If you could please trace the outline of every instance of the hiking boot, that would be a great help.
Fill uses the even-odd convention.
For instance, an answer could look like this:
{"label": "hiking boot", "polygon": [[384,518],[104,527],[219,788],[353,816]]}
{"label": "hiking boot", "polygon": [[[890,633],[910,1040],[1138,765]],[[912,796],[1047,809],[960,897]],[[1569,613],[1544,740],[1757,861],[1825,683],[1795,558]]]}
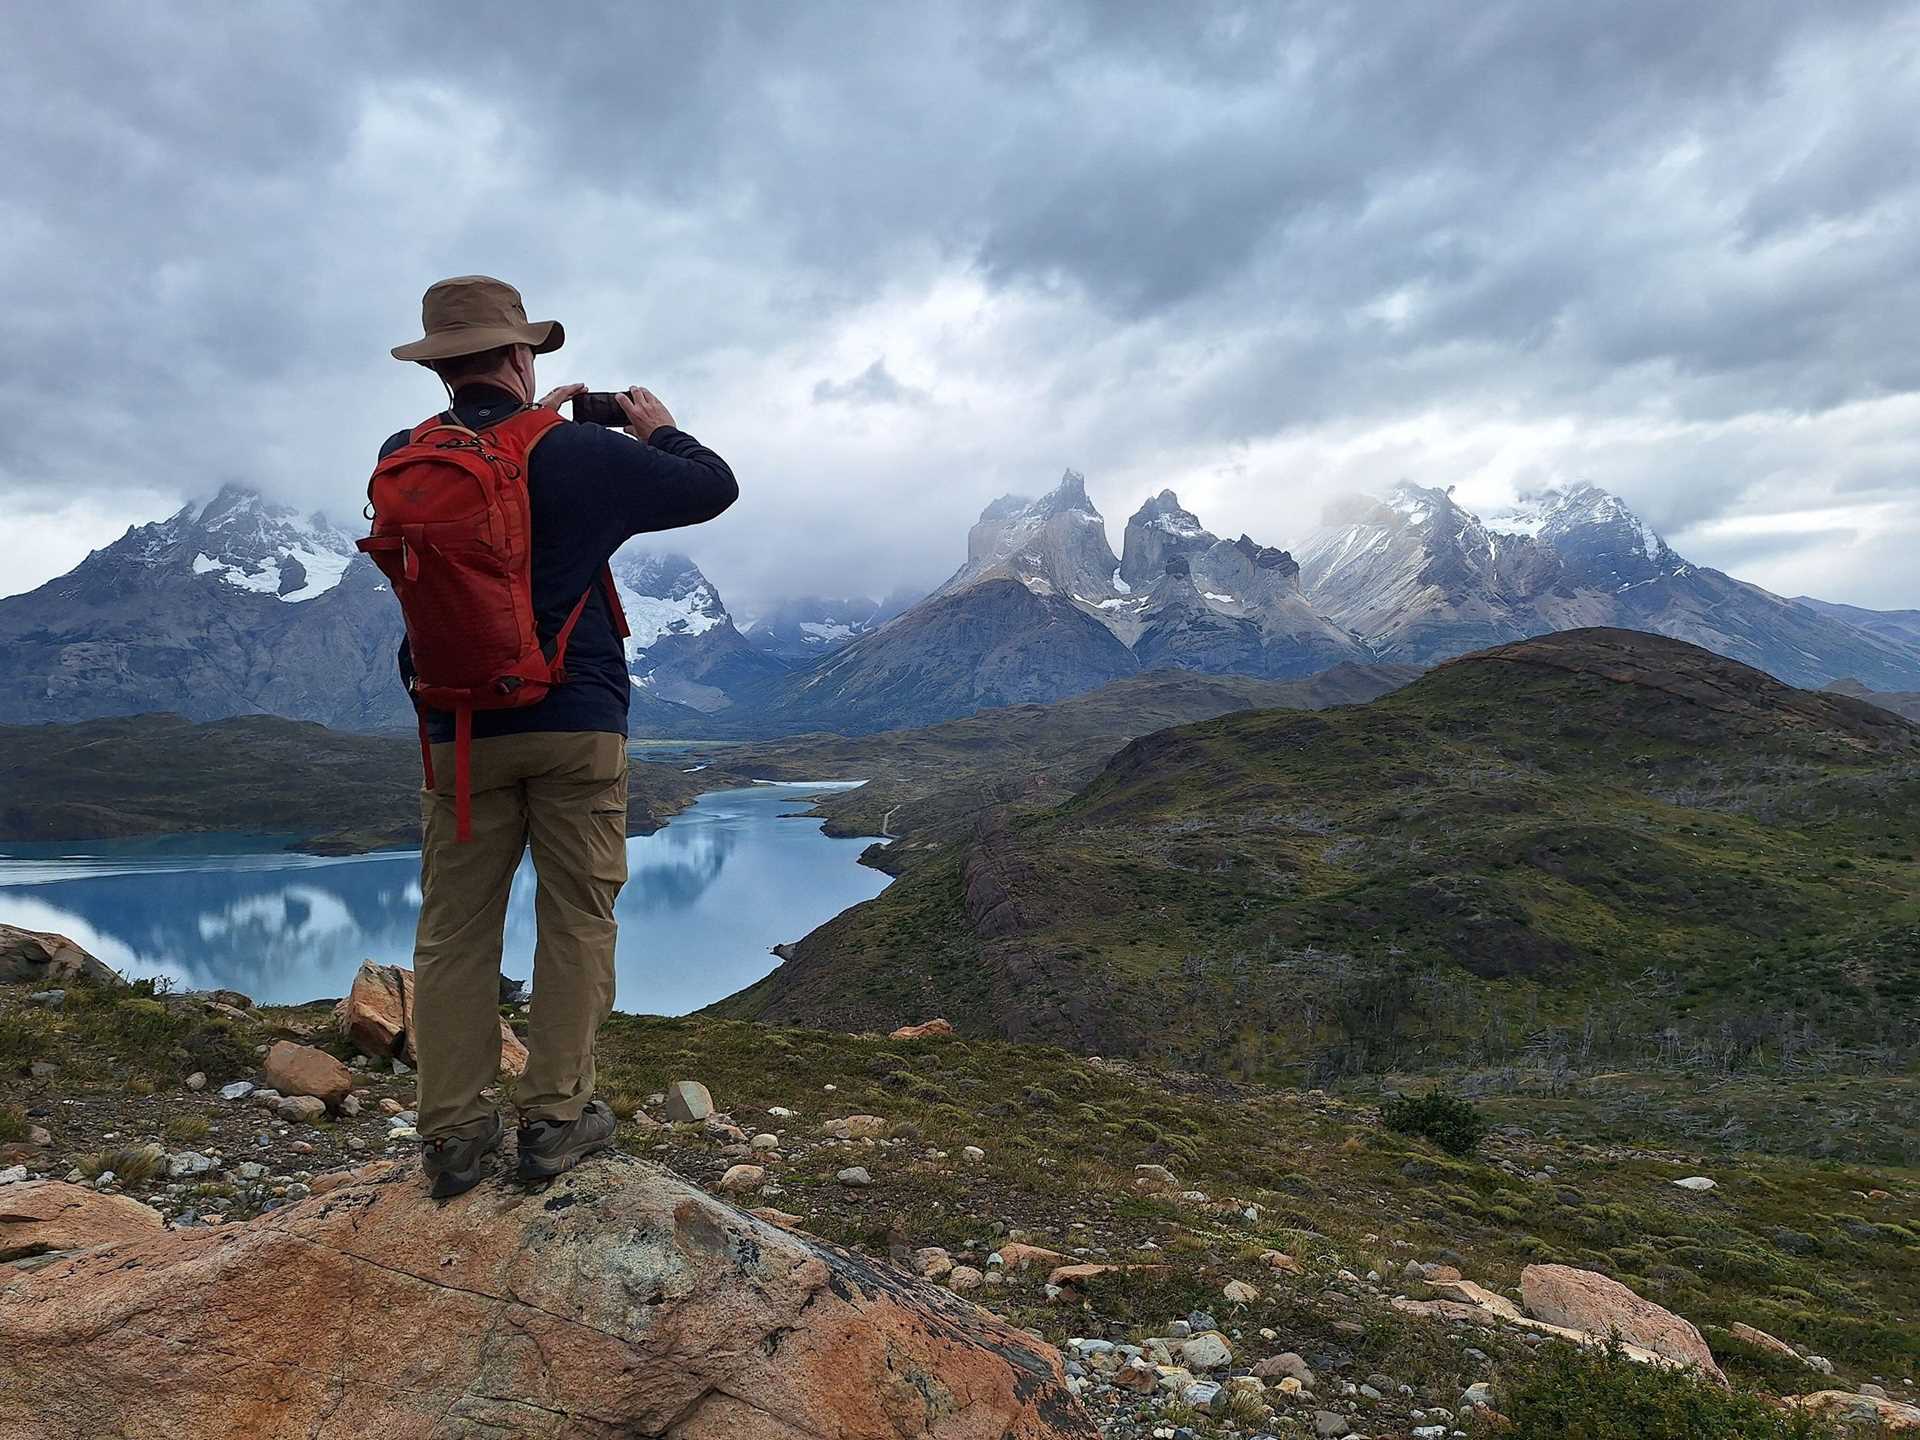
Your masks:
{"label": "hiking boot", "polygon": [[489,1130],[473,1136],[444,1136],[423,1142],[422,1167],[429,1181],[429,1195],[436,1199],[448,1199],[463,1193],[478,1184],[490,1169],[489,1158],[501,1145],[505,1127],[496,1113]]}
{"label": "hiking boot", "polygon": [[518,1132],[518,1179],[524,1182],[534,1182],[553,1178],[572,1168],[588,1155],[612,1147],[617,1121],[609,1106],[599,1099],[587,1105],[578,1118],[570,1122],[539,1120],[523,1123]]}

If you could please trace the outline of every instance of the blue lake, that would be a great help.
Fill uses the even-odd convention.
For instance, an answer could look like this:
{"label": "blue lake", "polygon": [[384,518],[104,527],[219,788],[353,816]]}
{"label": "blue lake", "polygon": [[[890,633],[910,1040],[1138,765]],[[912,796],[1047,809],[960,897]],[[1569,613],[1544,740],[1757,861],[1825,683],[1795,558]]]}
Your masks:
{"label": "blue lake", "polygon": [[[363,959],[409,965],[419,900],[417,851],[337,858],[292,854],[244,837],[190,836],[148,841],[0,845],[0,923],[60,932],[130,977],[167,976],[179,988],[234,988],[264,1003],[294,1003],[344,994]],[[797,939],[846,908],[879,894],[889,878],[856,862],[868,840],[828,838],[817,821],[793,817],[810,796],[844,785],[791,784],[710,793],[655,835],[628,839],[630,879],[618,903],[617,1009],[658,1014],[685,1014],[752,983],[776,966],[770,946]],[[503,969],[515,978],[530,979],[535,930],[533,869],[523,860],[509,903]]]}

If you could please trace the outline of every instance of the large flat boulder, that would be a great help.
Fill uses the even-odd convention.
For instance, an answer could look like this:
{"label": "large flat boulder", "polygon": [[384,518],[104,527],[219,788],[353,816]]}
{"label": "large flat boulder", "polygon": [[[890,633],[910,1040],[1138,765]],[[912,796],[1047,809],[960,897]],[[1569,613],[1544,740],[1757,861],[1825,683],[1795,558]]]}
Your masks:
{"label": "large flat boulder", "polygon": [[316,1098],[335,1111],[352,1089],[353,1072],[333,1056],[312,1046],[283,1040],[272,1044],[263,1062],[262,1070],[267,1086],[285,1096]]}
{"label": "large flat boulder", "polygon": [[33,1181],[0,1187],[0,1263],[45,1253],[146,1238],[165,1229],[165,1221],[158,1211],[128,1197],[99,1193],[88,1187],[53,1181]]}
{"label": "large flat boulder", "polygon": [[1558,1264],[1534,1264],[1524,1268],[1519,1286],[1527,1312],[1536,1319],[1603,1338],[1616,1332],[1621,1340],[1683,1365],[1694,1365],[1705,1375],[1724,1385],[1726,1381],[1701,1333],[1691,1323],[1606,1276],[1596,1272]]}
{"label": "large flat boulder", "polygon": [[203,1440],[381,1436],[385,1440],[655,1436],[689,1440],[1093,1440],[1096,1430],[1067,1390],[1058,1352],[952,1294],[890,1267],[750,1217],[653,1166],[622,1156],[597,1158],[540,1191],[491,1181],[447,1204],[429,1201],[416,1168],[380,1163],[330,1191],[242,1225],[174,1231],[57,1258],[28,1273],[0,1274],[0,1432],[56,1439],[193,1435]]}
{"label": "large flat boulder", "polygon": [[[339,1032],[359,1053],[378,1059],[398,1059],[408,1064],[418,1064],[414,1036],[414,974],[406,967],[381,965],[369,960],[358,969],[347,996],[336,1005],[334,1016]],[[529,1054],[504,1017],[500,1022],[502,1052],[500,1070],[517,1078],[524,1072]]]}
{"label": "large flat boulder", "polygon": [[77,981],[89,981],[101,984],[118,984],[121,978],[108,966],[65,936],[51,932],[38,932],[0,923],[0,982],[32,984],[39,987],[58,986]]}

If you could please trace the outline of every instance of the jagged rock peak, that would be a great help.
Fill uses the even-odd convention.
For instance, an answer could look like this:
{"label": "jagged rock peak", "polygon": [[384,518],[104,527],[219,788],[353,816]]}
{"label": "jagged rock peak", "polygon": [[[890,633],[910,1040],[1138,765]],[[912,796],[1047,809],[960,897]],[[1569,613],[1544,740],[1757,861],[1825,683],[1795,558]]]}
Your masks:
{"label": "jagged rock peak", "polygon": [[1095,516],[1099,514],[1086,492],[1084,474],[1068,467],[1056,488],[1034,505],[1035,511],[1050,514],[1073,512],[1084,512]]}

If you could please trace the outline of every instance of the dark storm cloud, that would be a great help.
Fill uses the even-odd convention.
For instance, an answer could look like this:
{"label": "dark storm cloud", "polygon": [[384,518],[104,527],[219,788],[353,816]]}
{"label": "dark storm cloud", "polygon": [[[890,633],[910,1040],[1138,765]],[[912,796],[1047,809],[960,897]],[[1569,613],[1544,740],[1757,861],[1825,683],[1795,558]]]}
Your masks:
{"label": "dark storm cloud", "polygon": [[1031,490],[1074,462],[1113,509],[1169,477],[1208,487],[1215,528],[1280,534],[1325,486],[1397,476],[1483,484],[1576,470],[1615,485],[1663,524],[1703,527],[1748,505],[1872,504],[1918,520],[1910,400],[1920,388],[1919,23],[1903,4],[1131,5],[881,6],[85,6],[11,26],[0,72],[10,159],[0,283],[12,344],[0,409],[5,559],[32,581],[163,503],[235,479],[350,514],[371,444],[433,403],[432,381],[383,354],[413,332],[420,288],[438,274],[505,273],[573,336],[545,377],[649,385],[740,465],[748,500],[689,544],[730,594],[933,581],[953,564],[970,514],[999,489]]}

